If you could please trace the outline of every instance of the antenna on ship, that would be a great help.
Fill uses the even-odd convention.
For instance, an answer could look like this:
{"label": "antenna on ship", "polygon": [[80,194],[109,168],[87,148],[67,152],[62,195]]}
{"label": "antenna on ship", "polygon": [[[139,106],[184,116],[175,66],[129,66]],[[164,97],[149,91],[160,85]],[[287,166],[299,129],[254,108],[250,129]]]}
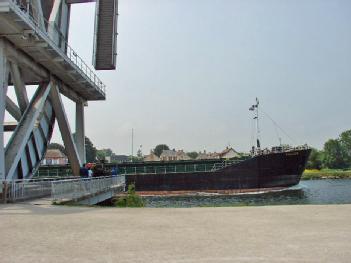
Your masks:
{"label": "antenna on ship", "polygon": [[259,120],[259,109],[258,111],[259,101],[257,97],[256,98],[256,104],[252,105],[249,109],[250,111],[254,111],[255,113],[255,117],[252,119],[256,120],[256,124],[257,138],[256,142],[258,151],[260,148],[260,137]]}

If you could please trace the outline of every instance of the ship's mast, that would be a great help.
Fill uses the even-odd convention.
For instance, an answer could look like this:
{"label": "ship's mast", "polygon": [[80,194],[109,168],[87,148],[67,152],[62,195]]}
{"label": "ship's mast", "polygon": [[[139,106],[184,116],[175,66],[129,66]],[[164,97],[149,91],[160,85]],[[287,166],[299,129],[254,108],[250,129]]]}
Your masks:
{"label": "ship's mast", "polygon": [[259,105],[259,101],[257,97],[256,100],[256,104],[252,105],[249,109],[251,111],[255,111],[255,115],[254,120],[256,120],[256,134],[257,132],[256,144],[258,151],[260,148],[260,136],[259,119],[259,111],[258,107]]}

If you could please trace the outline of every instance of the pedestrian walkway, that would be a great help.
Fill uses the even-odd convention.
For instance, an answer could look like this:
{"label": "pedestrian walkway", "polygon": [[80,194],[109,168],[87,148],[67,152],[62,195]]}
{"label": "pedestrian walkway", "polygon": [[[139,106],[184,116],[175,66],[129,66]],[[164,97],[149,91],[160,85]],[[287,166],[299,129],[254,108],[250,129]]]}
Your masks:
{"label": "pedestrian walkway", "polygon": [[137,208],[131,209],[54,206],[45,204],[18,203],[10,205],[0,205],[0,232],[4,238],[0,239],[1,263],[14,262],[120,262],[163,262],[178,263],[207,262],[350,262],[351,254],[351,205],[317,205],[212,208]]}

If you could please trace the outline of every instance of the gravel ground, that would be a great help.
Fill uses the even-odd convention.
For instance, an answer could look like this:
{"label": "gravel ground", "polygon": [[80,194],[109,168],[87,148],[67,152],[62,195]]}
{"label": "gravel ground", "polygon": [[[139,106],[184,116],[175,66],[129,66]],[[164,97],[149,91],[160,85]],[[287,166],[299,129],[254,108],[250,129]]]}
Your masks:
{"label": "gravel ground", "polygon": [[351,205],[319,205],[207,208],[141,208],[129,209],[52,206],[47,203],[37,204],[33,203],[0,205],[0,262],[119,262],[245,262],[351,262]]}

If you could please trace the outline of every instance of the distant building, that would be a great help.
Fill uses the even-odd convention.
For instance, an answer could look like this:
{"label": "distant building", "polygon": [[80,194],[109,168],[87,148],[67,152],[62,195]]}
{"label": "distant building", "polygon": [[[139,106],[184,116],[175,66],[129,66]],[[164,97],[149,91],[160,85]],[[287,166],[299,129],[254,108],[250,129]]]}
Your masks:
{"label": "distant building", "polygon": [[177,152],[174,148],[173,150],[163,150],[160,157],[161,161],[169,161],[186,160],[191,160],[191,158],[182,150],[178,150]]}
{"label": "distant building", "polygon": [[67,156],[58,149],[48,149],[42,162],[43,165],[64,165],[68,164],[68,160]]}
{"label": "distant building", "polygon": [[114,155],[110,157],[110,162],[114,162],[119,163],[126,162],[130,161],[130,157],[126,155]]}
{"label": "distant building", "polygon": [[172,150],[163,150],[160,156],[160,160],[163,161],[172,161],[177,160],[177,153],[174,149]]}
{"label": "distant building", "polygon": [[143,160],[146,162],[159,161],[160,161],[160,159],[157,155],[152,152],[154,151],[151,151],[149,155],[144,156]]}
{"label": "distant building", "polygon": [[182,150],[178,150],[176,153],[176,160],[191,160],[191,158]]}
{"label": "distant building", "polygon": [[199,152],[197,158],[195,159],[200,160],[214,159],[218,159],[219,158],[218,153],[214,152],[214,153],[209,152],[208,154],[205,150],[203,152]]}
{"label": "distant building", "polygon": [[196,158],[197,160],[216,159],[228,159],[238,157],[241,155],[232,148],[227,147],[226,149],[219,153],[213,152],[215,153],[206,153],[206,151],[202,152],[199,153],[197,158]]}
{"label": "distant building", "polygon": [[227,147],[227,148],[220,153],[219,154],[219,158],[228,159],[238,157],[241,155],[232,148]]}

